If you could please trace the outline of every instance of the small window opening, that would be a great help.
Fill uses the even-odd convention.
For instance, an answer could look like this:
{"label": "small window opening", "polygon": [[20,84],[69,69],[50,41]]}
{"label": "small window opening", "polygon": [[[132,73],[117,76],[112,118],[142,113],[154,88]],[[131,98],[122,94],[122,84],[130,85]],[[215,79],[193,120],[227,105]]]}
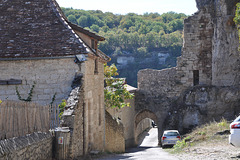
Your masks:
{"label": "small window opening", "polygon": [[199,85],[199,70],[194,70],[193,73],[193,84],[194,86]]}
{"label": "small window opening", "polygon": [[99,60],[95,59],[95,66],[94,73],[97,74],[98,74],[98,61]]}
{"label": "small window opening", "polygon": [[91,45],[92,49],[96,49],[95,46],[95,42],[93,38],[91,41]]}
{"label": "small window opening", "polygon": [[99,102],[98,101],[99,105],[99,126],[101,126],[102,118],[102,113],[101,109],[102,111],[101,105],[102,107],[101,102],[101,96],[99,94],[98,98]]}

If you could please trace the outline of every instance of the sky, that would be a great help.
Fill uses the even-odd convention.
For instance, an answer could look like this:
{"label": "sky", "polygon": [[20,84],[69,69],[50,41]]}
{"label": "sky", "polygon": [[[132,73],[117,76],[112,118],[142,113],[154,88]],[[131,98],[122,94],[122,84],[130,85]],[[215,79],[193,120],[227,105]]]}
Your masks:
{"label": "sky", "polygon": [[187,15],[191,15],[197,11],[196,4],[195,0],[57,0],[57,1],[61,7],[67,7],[65,8],[71,7],[75,9],[92,10],[100,10],[104,12],[111,12],[115,14],[123,14],[132,13],[143,14],[147,12],[149,13],[151,12],[155,13],[156,12],[161,14],[166,12],[173,11],[179,13],[184,13]]}

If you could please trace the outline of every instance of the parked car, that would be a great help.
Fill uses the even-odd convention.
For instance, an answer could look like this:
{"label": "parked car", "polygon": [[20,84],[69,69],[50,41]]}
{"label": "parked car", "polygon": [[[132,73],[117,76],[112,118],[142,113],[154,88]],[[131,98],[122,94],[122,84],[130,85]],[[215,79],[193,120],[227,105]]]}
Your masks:
{"label": "parked car", "polygon": [[162,136],[161,141],[162,148],[164,148],[166,146],[172,146],[176,144],[177,142],[177,141],[181,140],[181,137],[178,131],[176,130],[165,130]]}
{"label": "parked car", "polygon": [[230,125],[230,129],[229,142],[230,144],[236,147],[240,147],[240,116],[238,116]]}
{"label": "parked car", "polygon": [[154,121],[152,121],[152,126],[154,129],[156,125]]}

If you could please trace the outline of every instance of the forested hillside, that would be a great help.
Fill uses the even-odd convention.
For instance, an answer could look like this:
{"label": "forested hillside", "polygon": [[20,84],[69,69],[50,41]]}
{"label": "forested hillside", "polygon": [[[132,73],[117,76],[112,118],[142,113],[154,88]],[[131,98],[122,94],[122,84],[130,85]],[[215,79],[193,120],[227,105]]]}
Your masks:
{"label": "forested hillside", "polygon": [[[187,16],[185,14],[172,12],[165,13],[161,15],[157,13],[146,13],[143,15],[139,15],[132,13],[125,15],[118,15],[108,12],[104,13],[101,11],[92,11],[78,10],[70,8],[61,8],[69,20],[73,23],[90,30],[106,38],[107,39],[99,44],[99,49],[112,58],[111,63],[116,63],[119,69],[120,77],[127,77],[127,82],[131,85],[136,86],[137,82],[137,74],[138,70],[146,68],[160,69],[175,66],[176,64],[176,57],[181,56],[183,21]],[[159,55],[167,59],[163,62],[159,62]],[[123,57],[126,59],[119,60],[119,57]],[[170,56],[165,56],[164,54],[168,55]]]}

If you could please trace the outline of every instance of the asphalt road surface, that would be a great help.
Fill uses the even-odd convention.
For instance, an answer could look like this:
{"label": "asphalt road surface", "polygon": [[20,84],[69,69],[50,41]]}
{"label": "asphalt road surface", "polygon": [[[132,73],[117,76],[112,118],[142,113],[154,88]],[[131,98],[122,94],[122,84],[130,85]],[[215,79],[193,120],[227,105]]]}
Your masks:
{"label": "asphalt road surface", "polygon": [[157,128],[152,128],[148,133],[143,141],[140,146],[136,148],[132,148],[127,150],[126,153],[122,154],[108,156],[104,158],[100,158],[97,160],[125,160],[129,159],[140,160],[178,160],[178,158],[176,158],[171,155],[163,150],[162,148],[158,147],[158,139],[157,141],[158,133]]}

